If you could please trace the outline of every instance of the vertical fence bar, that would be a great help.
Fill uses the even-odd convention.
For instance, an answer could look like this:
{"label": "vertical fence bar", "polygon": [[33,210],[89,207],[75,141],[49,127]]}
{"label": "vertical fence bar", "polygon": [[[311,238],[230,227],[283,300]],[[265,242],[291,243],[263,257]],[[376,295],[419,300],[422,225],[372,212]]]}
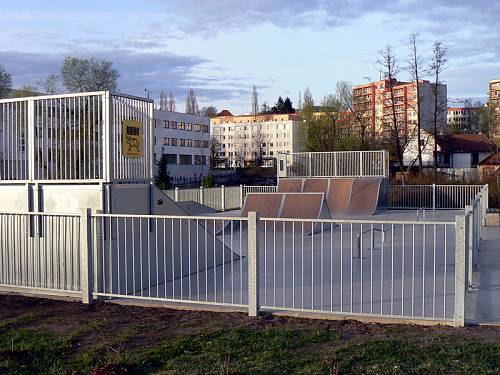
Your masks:
{"label": "vertical fence bar", "polygon": [[259,236],[258,232],[259,218],[259,213],[255,212],[249,212],[248,215],[248,312],[249,316],[258,316],[259,314],[259,261],[258,257],[259,247]]}
{"label": "vertical fence bar", "polygon": [[93,278],[92,246],[91,225],[91,211],[88,207],[82,210],[80,220],[80,253],[81,281],[82,301],[84,304],[88,304],[92,303],[93,284],[92,286]]}
{"label": "vertical fence bar", "polygon": [[463,214],[456,217],[455,250],[455,288],[454,311],[454,320],[455,326],[464,326],[465,318],[465,298],[466,278],[465,280],[466,272],[465,256],[466,248],[466,218]]}

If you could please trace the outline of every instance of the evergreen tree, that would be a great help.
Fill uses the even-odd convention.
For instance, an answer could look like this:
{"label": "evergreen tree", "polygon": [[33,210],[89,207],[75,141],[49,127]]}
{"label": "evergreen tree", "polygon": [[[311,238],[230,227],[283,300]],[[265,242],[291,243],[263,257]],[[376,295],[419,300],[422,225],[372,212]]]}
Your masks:
{"label": "evergreen tree", "polygon": [[164,190],[169,188],[171,183],[170,178],[167,167],[167,155],[163,154],[158,162],[158,169],[157,174],[155,177],[155,183],[159,189]]}

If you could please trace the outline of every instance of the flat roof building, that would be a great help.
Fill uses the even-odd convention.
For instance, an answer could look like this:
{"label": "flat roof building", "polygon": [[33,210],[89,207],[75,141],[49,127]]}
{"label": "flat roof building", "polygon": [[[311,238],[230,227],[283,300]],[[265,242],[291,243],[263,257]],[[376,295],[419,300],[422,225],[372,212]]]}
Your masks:
{"label": "flat roof building", "polygon": [[[399,130],[406,132],[418,124],[417,89],[420,97],[420,107],[421,128],[430,130],[433,126],[433,118],[435,105],[433,84],[425,80],[420,80],[416,82],[402,82],[394,80],[392,84],[394,97],[394,104]],[[393,125],[393,119],[390,89],[390,81],[386,79],[381,81],[355,86],[353,88],[353,110],[362,118],[368,134],[374,139],[377,134],[385,134]],[[438,125],[441,129],[446,125],[447,117],[447,85],[440,84],[437,91],[438,95]]]}
{"label": "flat roof building", "polygon": [[173,184],[199,180],[209,172],[210,145],[210,119],[207,117],[162,110],[154,110],[154,159],[157,163],[164,153],[167,158],[167,168]]}
{"label": "flat roof building", "polygon": [[490,110],[490,135],[497,143],[500,142],[500,79],[498,79],[489,81],[489,99],[488,103]]}
{"label": "flat roof building", "polygon": [[302,122],[298,114],[262,114],[258,115],[224,116],[215,117],[210,120],[212,136],[212,143],[217,159],[216,167],[234,167],[255,164],[270,166],[274,164],[274,158],[280,153],[290,153],[302,151],[304,142],[300,132]]}

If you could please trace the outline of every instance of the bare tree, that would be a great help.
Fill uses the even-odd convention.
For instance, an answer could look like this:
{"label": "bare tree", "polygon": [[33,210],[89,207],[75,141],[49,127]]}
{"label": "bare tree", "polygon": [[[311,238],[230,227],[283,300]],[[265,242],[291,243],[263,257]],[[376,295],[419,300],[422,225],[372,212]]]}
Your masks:
{"label": "bare tree", "polygon": [[415,104],[416,108],[415,108],[417,115],[417,136],[418,158],[419,171],[421,171],[423,166],[422,161],[422,147],[423,147],[421,139],[421,101],[419,89],[419,81],[421,78],[423,71],[423,60],[418,52],[418,34],[412,32],[409,37],[410,48],[410,52],[408,60],[406,69],[409,73],[412,79],[415,83],[415,94],[416,100]]}
{"label": "bare tree", "polygon": [[209,105],[209,106],[201,108],[200,113],[201,116],[210,117],[215,117],[217,114],[217,109],[215,106],[211,105]]}
{"label": "bare tree", "polygon": [[297,110],[300,112],[302,109],[303,104],[302,101],[302,97],[301,90],[299,90],[297,106]]}
{"label": "bare tree", "polygon": [[170,112],[174,112],[176,111],[176,107],[175,100],[173,93],[170,91],[167,102],[166,106],[166,110]]}
{"label": "bare tree", "polygon": [[[403,173],[403,147],[401,139],[402,133],[399,125],[396,111],[395,94],[395,86],[400,69],[398,60],[393,51],[391,45],[387,44],[384,49],[379,51],[379,57],[377,61],[377,65],[380,72],[387,81],[388,87],[389,98],[385,97],[383,98],[384,102],[384,113],[385,111],[385,102],[389,99],[390,103],[389,112],[391,131],[391,142],[393,142],[396,150],[396,154],[400,169]],[[386,112],[383,115],[383,125],[385,128],[386,120]]]}
{"label": "bare tree", "polygon": [[442,73],[448,68],[447,49],[441,42],[435,42],[433,46],[433,53],[431,62],[429,66],[429,73],[433,78],[432,90],[433,94],[434,104],[432,120],[433,128],[433,134],[435,139],[434,146],[434,168],[436,171],[438,166],[437,149],[437,142],[439,119],[440,112],[443,110],[443,104],[446,108],[446,103],[441,103],[439,96],[439,87],[442,83],[441,78]]}
{"label": "bare tree", "polygon": [[258,95],[255,84],[254,86],[253,84],[252,97],[252,104],[251,102],[252,107],[251,112],[254,117],[258,115],[259,114]]}
{"label": "bare tree", "polygon": [[163,90],[161,90],[160,93],[160,97],[159,108],[160,110],[164,110],[166,109],[167,99],[165,94]]}
{"label": "bare tree", "polygon": [[2,98],[6,96],[10,91],[12,87],[12,79],[10,74],[6,72],[4,66],[0,64],[0,98]]}
{"label": "bare tree", "polygon": [[198,114],[199,110],[197,99],[195,91],[191,88],[189,88],[187,94],[186,98],[185,113],[190,114],[194,114],[192,115]]}
{"label": "bare tree", "polygon": [[53,73],[48,75],[45,79],[40,80],[37,82],[37,86],[41,92],[48,94],[56,94],[60,92],[60,77]]}
{"label": "bare tree", "polygon": [[346,81],[339,81],[336,85],[336,91],[335,95],[338,102],[340,106],[340,110],[352,113],[352,119],[354,123],[353,125],[359,129],[360,146],[362,147],[365,145],[366,137],[366,130],[368,126],[367,121],[365,116],[364,118],[365,109],[354,103],[353,91],[353,87],[351,83]]}

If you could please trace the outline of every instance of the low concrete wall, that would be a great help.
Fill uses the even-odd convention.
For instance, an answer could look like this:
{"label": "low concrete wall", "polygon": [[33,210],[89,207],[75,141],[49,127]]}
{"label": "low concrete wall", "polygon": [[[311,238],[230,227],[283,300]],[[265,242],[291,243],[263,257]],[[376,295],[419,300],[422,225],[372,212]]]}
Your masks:
{"label": "low concrete wall", "polygon": [[485,226],[500,226],[500,213],[486,213],[485,222]]}

